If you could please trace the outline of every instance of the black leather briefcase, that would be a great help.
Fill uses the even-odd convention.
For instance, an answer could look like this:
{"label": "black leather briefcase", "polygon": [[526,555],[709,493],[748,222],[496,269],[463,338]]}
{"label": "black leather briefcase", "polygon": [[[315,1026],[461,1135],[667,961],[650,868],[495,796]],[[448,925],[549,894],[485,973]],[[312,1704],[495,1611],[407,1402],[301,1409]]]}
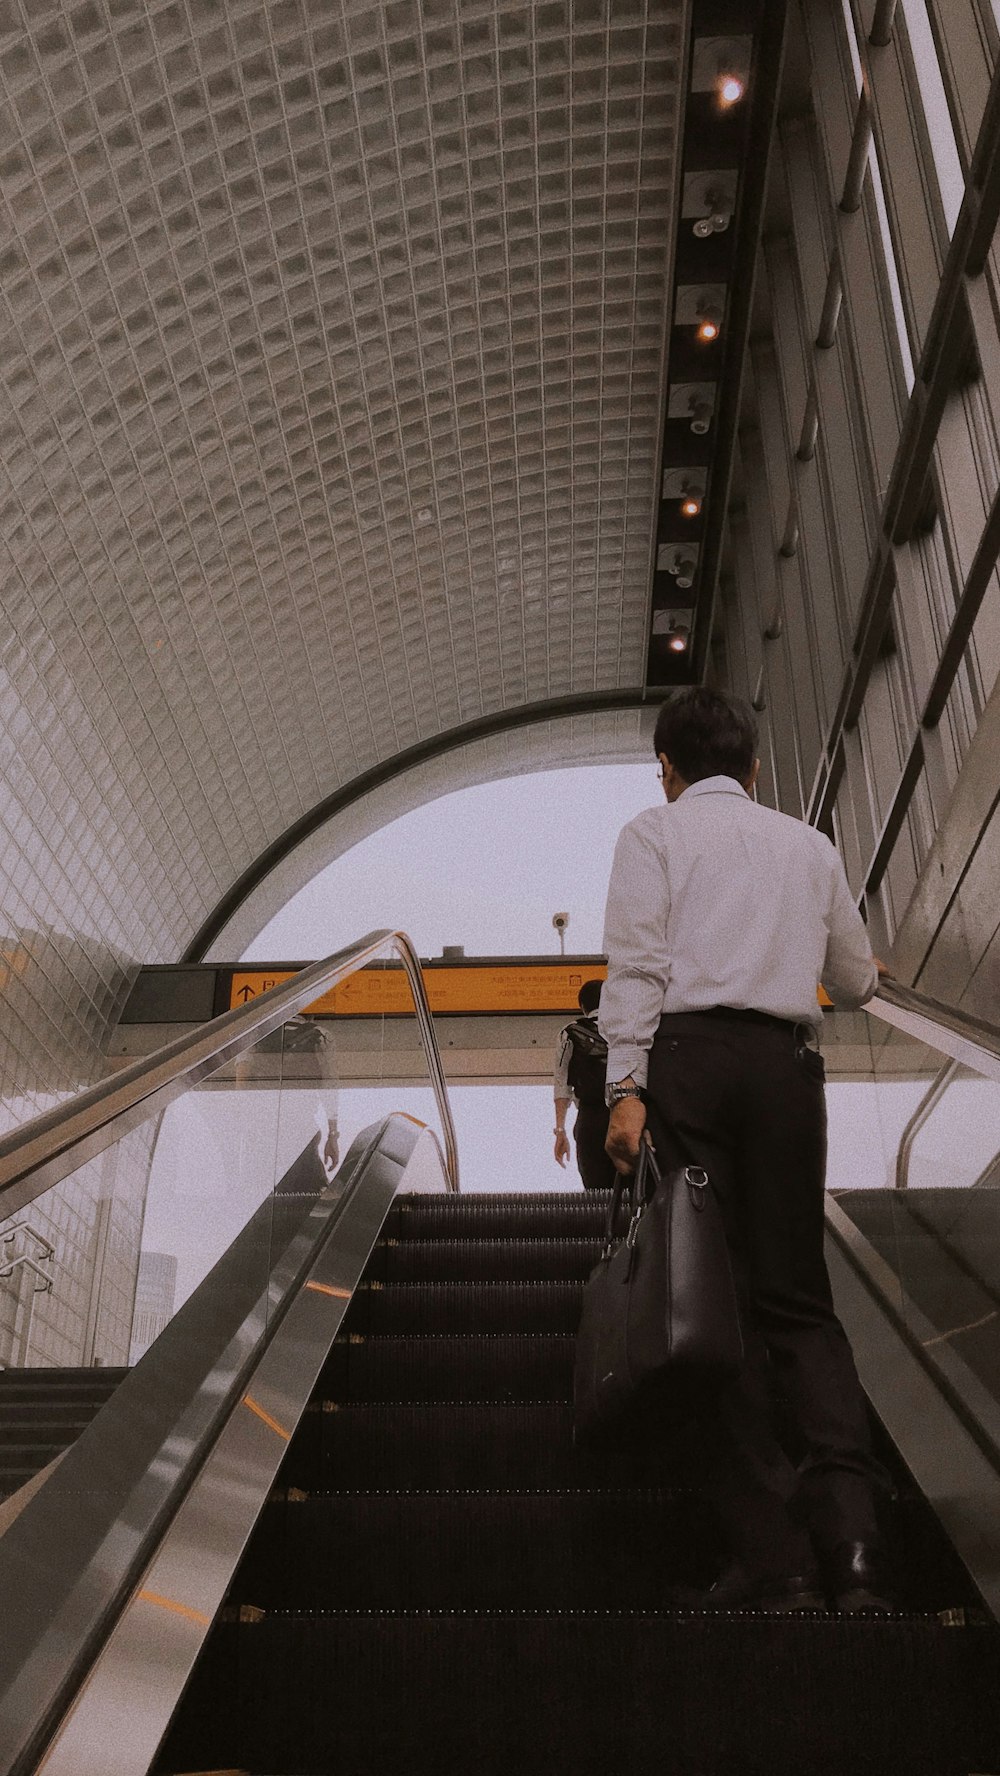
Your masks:
{"label": "black leather briefcase", "polygon": [[585,1287],[574,1371],[574,1422],[577,1441],[594,1440],[623,1421],[640,1396],[659,1394],[681,1400],[719,1388],[737,1372],[744,1355],[735,1289],[719,1204],[706,1171],[690,1164],[661,1177],[653,1148],[645,1143],[631,1185],[631,1214],[626,1234],[616,1240],[615,1232],[627,1180],[618,1174],[609,1210],[602,1254]]}

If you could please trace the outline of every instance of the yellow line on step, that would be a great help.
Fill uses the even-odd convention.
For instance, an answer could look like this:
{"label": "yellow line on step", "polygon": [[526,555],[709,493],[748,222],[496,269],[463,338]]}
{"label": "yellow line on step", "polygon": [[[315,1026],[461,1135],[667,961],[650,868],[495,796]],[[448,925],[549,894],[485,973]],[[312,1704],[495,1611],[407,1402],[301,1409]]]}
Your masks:
{"label": "yellow line on step", "polygon": [[243,1403],[269,1428],[286,1442],[291,1441],[291,1433],[287,1430],[257,1402],[249,1394],[243,1397]]}
{"label": "yellow line on step", "polygon": [[200,1625],[209,1626],[212,1618],[205,1613],[158,1593],[143,1589],[137,1593],[138,1599],[152,1604]]}

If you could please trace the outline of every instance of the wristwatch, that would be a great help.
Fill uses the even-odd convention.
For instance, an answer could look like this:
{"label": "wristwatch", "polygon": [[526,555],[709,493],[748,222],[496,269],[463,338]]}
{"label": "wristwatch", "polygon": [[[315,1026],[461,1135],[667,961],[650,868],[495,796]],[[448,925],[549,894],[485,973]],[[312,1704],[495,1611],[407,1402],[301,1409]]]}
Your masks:
{"label": "wristwatch", "polygon": [[608,1082],[605,1087],[605,1101],[607,1108],[612,1109],[623,1100],[631,1098],[642,1099],[643,1094],[641,1088],[633,1082]]}

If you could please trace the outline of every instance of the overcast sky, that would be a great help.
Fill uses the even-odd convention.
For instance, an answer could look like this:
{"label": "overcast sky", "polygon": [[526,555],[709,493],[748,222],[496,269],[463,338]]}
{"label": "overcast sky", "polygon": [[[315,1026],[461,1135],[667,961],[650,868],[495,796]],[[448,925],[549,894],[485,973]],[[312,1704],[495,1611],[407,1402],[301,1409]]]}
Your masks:
{"label": "overcast sky", "polygon": [[439,955],[444,944],[464,944],[467,954],[558,954],[560,944],[550,921],[557,910],[571,912],[566,949],[582,954],[600,952],[604,904],[615,841],[622,826],[642,809],[663,800],[652,756],[648,765],[592,767],[545,772],[461,790],[415,810],[365,840],[329,866],[291,900],[244,953],[249,960],[318,959],[376,927],[393,926],[406,930],[422,956]]}

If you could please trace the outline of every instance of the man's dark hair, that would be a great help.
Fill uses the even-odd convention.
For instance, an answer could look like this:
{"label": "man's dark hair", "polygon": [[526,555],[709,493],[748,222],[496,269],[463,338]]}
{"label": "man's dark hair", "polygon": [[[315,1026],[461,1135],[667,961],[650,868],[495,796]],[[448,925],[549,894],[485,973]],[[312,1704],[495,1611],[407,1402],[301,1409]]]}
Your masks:
{"label": "man's dark hair", "polygon": [[578,1003],[581,1010],[586,1014],[590,1014],[598,1008],[600,1002],[603,982],[596,979],[592,979],[585,982],[581,988],[578,997]]}
{"label": "man's dark hair", "polygon": [[660,710],[654,734],[654,750],[657,756],[664,754],[686,783],[691,784],[716,775],[730,776],[743,783],[752,771],[757,749],[757,728],[750,708],[741,700],[728,694],[701,686],[686,686],[674,691]]}

